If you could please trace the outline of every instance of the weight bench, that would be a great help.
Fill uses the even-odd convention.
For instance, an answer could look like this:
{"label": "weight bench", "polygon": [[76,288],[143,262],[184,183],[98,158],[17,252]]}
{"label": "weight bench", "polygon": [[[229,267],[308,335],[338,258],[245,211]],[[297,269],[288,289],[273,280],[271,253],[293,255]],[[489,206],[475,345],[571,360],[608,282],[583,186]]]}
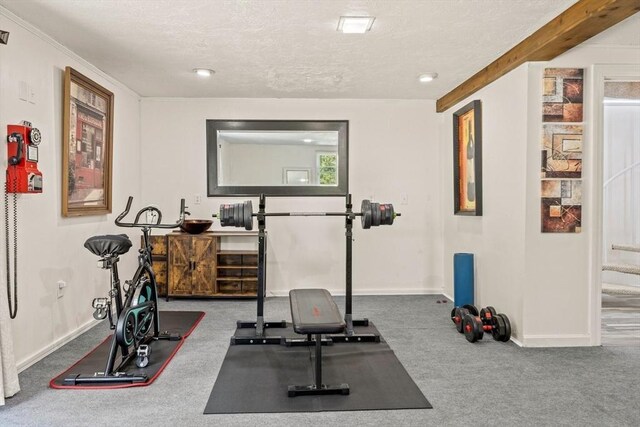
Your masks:
{"label": "weight bench", "polygon": [[339,310],[330,293],[324,289],[294,289],[289,292],[293,326],[294,331],[299,334],[315,335],[316,358],[315,363],[315,384],[305,385],[288,385],[288,397],[294,397],[300,395],[317,395],[336,394],[349,395],[349,384],[328,385],[322,384],[322,334],[332,334],[341,333],[345,330],[346,324],[342,318]]}

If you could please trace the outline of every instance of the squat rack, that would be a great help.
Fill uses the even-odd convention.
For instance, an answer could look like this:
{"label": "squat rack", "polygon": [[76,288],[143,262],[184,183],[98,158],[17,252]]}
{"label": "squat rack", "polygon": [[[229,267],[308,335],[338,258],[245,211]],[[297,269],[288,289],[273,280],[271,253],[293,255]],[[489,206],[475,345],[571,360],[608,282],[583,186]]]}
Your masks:
{"label": "squat rack", "polygon": [[352,263],[353,221],[357,216],[362,217],[362,225],[365,230],[372,226],[391,225],[396,217],[402,215],[395,212],[391,204],[385,204],[373,203],[367,200],[363,200],[361,212],[353,212],[352,198],[350,193],[345,197],[345,212],[266,212],[266,195],[261,194],[259,200],[259,209],[258,213],[253,213],[251,201],[229,205],[221,205],[219,214],[212,215],[219,218],[222,226],[229,226],[244,227],[248,230],[252,229],[254,215],[258,221],[258,260],[257,283],[257,312],[255,321],[237,321],[237,329],[255,328],[254,335],[234,335],[231,339],[231,344],[307,344],[307,340],[302,339],[289,339],[279,336],[267,336],[265,332],[266,328],[286,328],[286,320],[272,322],[264,320],[264,308],[266,273],[266,216],[343,216],[345,220],[346,267],[345,318],[346,328],[344,334],[329,335],[331,342],[379,342],[381,336],[371,333],[356,333],[353,326],[369,326],[368,319],[353,319],[352,288]]}

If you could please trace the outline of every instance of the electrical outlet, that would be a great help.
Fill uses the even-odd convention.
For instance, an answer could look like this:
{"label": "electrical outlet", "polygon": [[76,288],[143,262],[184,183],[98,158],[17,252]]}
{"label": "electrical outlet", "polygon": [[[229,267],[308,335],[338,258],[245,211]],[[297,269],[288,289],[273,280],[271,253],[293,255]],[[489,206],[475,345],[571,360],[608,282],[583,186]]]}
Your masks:
{"label": "electrical outlet", "polygon": [[60,279],[57,283],[57,298],[60,298],[64,296],[64,289],[65,289],[67,285],[65,281],[61,280]]}
{"label": "electrical outlet", "polygon": [[194,204],[198,205],[201,204],[202,200],[202,196],[198,194],[194,196]]}

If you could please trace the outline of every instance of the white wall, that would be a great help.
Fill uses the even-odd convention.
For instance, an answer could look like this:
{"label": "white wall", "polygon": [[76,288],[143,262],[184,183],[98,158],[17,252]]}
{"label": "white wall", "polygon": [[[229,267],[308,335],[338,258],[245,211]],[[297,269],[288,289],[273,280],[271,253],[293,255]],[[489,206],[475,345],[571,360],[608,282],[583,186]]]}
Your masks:
{"label": "white wall", "polygon": [[[441,135],[443,174],[444,273],[445,293],[453,296],[453,254],[460,252],[474,253],[476,266],[475,303],[479,306],[493,305],[499,312],[506,313],[511,321],[513,337],[520,339],[521,329],[522,298],[525,262],[525,208],[527,137],[527,85],[528,65],[523,65],[442,114],[441,121]],[[481,99],[482,105],[483,215],[478,217],[454,216],[453,179],[453,113],[474,99]]]}
{"label": "white wall", "polygon": [[[222,172],[223,180],[219,180],[219,184],[227,186],[242,185],[271,185],[276,186],[285,184],[284,168],[309,170],[309,183],[318,183],[316,162],[318,153],[324,151],[322,146],[297,146],[290,144],[285,145],[273,144],[239,144],[227,143],[222,145],[222,167],[217,170]],[[335,154],[337,150],[332,150]]]}
{"label": "white wall", "polygon": [[[91,302],[94,297],[105,296],[108,290],[108,272],[96,268],[97,258],[82,247],[84,242],[91,235],[121,232],[113,223],[115,214],[76,218],[62,218],[61,213],[61,159],[63,75],[65,66],[70,66],[115,93],[113,172],[113,212],[123,209],[128,194],[139,199],[139,99],[137,95],[105,75],[66,49],[0,7],[0,28],[10,32],[9,43],[0,47],[0,127],[6,132],[6,125],[28,120],[42,132],[42,142],[39,147],[39,167],[44,179],[44,192],[39,195],[19,195],[18,316],[12,323],[16,358],[19,368],[25,367],[92,324]],[[0,309],[7,310],[5,286],[6,268],[4,242],[0,247]],[[33,88],[35,95],[35,103],[19,100],[18,89],[21,80]],[[135,265],[135,252],[123,257],[122,272],[131,274]],[[58,300],[56,293],[58,279],[68,283],[64,296]],[[6,154],[2,154],[2,166],[6,167]],[[129,232],[130,237],[138,239],[136,233]]]}
{"label": "white wall", "polygon": [[[594,326],[591,248],[594,230],[593,211],[594,173],[600,161],[594,154],[593,117],[593,64],[640,63],[640,50],[635,47],[587,45],[579,46],[550,62],[525,64],[445,112],[441,118],[442,159],[444,189],[452,188],[452,113],[472,100],[481,99],[483,111],[483,167],[484,215],[478,218],[453,216],[453,197],[451,191],[445,191],[443,199],[444,247],[444,276],[446,293],[453,294],[452,258],[454,252],[472,252],[476,254],[476,304],[480,306],[492,305],[511,319],[514,338],[525,346],[565,346],[598,344],[598,335]],[[542,74],[545,67],[572,67],[585,68],[585,123],[583,153],[583,232],[578,234],[552,234],[540,232],[540,159]]]}
{"label": "white wall", "polygon": [[[354,257],[354,293],[421,293],[442,291],[440,180],[440,148],[434,101],[372,100],[259,99],[157,99],[143,98],[141,110],[142,124],[142,192],[146,198],[165,204],[181,197],[186,197],[193,218],[210,218],[221,203],[244,200],[220,197],[204,198],[201,206],[193,203],[195,195],[206,195],[205,119],[276,119],[349,120],[349,184],[357,211],[363,198],[392,203],[403,216],[391,227],[385,226],[363,231],[358,224],[355,228]],[[268,242],[267,293],[282,295],[292,288],[322,286],[337,294],[344,293],[345,271],[344,222],[337,218],[269,218],[267,222]],[[267,199],[267,210],[337,211],[344,209],[344,199],[332,197],[310,198],[274,198]],[[407,195],[408,205],[400,205],[402,194]],[[252,203],[257,208],[257,198]]]}

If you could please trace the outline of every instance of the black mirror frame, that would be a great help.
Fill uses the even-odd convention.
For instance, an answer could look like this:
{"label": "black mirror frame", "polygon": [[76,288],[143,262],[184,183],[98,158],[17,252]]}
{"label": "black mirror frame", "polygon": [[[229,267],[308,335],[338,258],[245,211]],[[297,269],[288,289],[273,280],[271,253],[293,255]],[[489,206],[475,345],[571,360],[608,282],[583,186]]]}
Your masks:
{"label": "black mirror frame", "polygon": [[[321,121],[311,120],[222,120],[206,119],[207,161],[207,197],[224,196],[256,196],[262,194],[270,196],[346,196],[349,190],[348,183],[348,120],[325,120]],[[284,131],[338,131],[338,186],[222,186],[218,185],[217,159],[218,155],[217,130],[262,130],[273,131],[277,130]]]}

